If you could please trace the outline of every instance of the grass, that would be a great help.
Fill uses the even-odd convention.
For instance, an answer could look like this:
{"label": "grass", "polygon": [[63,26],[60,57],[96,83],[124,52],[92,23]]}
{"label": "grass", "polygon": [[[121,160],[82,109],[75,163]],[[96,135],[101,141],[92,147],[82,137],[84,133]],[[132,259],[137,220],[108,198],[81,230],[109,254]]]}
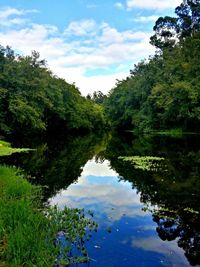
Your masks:
{"label": "grass", "polygon": [[6,156],[10,155],[14,153],[27,152],[33,149],[23,148],[12,148],[10,144],[10,143],[0,140],[0,156]]}
{"label": "grass", "polygon": [[[32,267],[38,267],[53,266],[56,259],[59,266],[65,266],[71,263],[81,262],[85,262],[89,260],[85,247],[84,242],[89,239],[88,236],[91,236],[91,231],[98,226],[86,216],[83,210],[65,208],[63,211],[59,210],[55,207],[45,210],[41,209],[40,201],[41,197],[41,188],[37,186],[32,185],[19,174],[17,169],[4,166],[0,166],[0,265],[12,267],[19,267],[23,266]],[[58,233],[62,231],[64,239],[60,240]]]}
{"label": "grass", "polygon": [[48,262],[51,261],[45,250],[44,233],[39,229],[45,229],[45,217],[35,209],[36,196],[39,196],[39,191],[37,187],[33,186],[20,176],[16,175],[16,170],[1,165],[0,170],[0,222],[1,258],[8,263],[8,266],[48,266],[43,259],[47,259]]}

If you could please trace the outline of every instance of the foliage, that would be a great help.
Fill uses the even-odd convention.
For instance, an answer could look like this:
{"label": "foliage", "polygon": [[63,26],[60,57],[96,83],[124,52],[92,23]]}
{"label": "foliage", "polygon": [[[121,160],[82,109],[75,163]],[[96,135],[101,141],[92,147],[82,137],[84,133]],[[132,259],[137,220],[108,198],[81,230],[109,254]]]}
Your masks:
{"label": "foliage", "polygon": [[167,16],[158,18],[153,29],[155,33],[150,39],[151,44],[155,45],[158,48],[163,49],[169,47],[173,47],[176,43],[178,39],[181,40],[185,39],[186,37],[190,37],[194,35],[194,33],[200,30],[200,0],[184,0],[175,10],[177,17],[171,17]]}
{"label": "foliage", "polygon": [[94,91],[92,95],[90,94],[89,94],[85,97],[89,100],[91,100],[98,104],[100,104],[104,103],[104,102],[107,97],[108,96],[104,95],[101,91]]}
{"label": "foliage", "polygon": [[[164,130],[179,128],[185,131],[198,131],[200,123],[200,77],[200,31],[199,27],[200,13],[200,5],[199,1],[184,1],[187,3],[176,8],[176,12],[178,18],[167,17],[158,19],[154,28],[157,41],[163,45],[153,44],[162,49],[152,57],[135,65],[128,78],[117,83],[115,87],[110,91],[109,96],[105,102],[105,106],[106,112],[114,127],[125,129],[137,128],[139,132],[141,131]],[[176,42],[171,38],[174,32],[171,28],[177,28],[178,36],[174,37]],[[186,25],[188,20],[190,21],[189,27]],[[189,33],[185,33],[188,28]]]}
{"label": "foliage", "polygon": [[[57,257],[56,263],[63,265],[71,263],[85,262],[89,260],[84,244],[85,241],[89,239],[92,230],[97,228],[97,225],[87,217],[86,218],[83,210],[65,208],[61,211],[55,207],[47,209],[44,214],[40,209],[41,189],[28,183],[25,179],[18,174],[16,169],[9,168],[4,166],[0,166],[0,259],[4,261],[12,267],[29,266],[53,266]],[[60,239],[61,235],[61,230],[64,233],[63,240]]]}
{"label": "foliage", "polygon": [[81,96],[79,90],[74,84],[70,84],[52,74],[46,65],[45,61],[40,59],[39,53],[33,51],[31,56],[21,56],[15,55],[13,51],[8,47],[5,48],[0,45],[0,55],[1,59],[0,72],[0,131],[6,133],[12,133],[16,131],[23,133],[34,133],[43,132],[49,129],[56,129],[63,128],[67,130],[78,129],[97,130],[105,124],[104,116],[102,110],[92,102]]}

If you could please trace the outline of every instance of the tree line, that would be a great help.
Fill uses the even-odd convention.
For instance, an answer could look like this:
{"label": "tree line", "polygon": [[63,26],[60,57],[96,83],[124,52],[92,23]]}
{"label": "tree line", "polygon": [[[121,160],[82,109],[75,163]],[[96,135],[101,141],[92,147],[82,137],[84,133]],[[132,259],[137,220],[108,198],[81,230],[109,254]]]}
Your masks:
{"label": "tree line", "polygon": [[10,47],[5,48],[0,45],[0,132],[4,134],[16,132],[31,133],[39,133],[48,131],[50,129],[58,130],[62,128],[68,131],[73,130],[77,130],[95,131],[105,126],[105,119],[102,111],[102,107],[82,96],[75,84],[70,84],[54,75],[47,67],[45,60],[41,60],[39,53],[33,51],[31,56],[24,56],[16,55]]}
{"label": "tree line", "polygon": [[154,28],[155,33],[150,39],[150,43],[157,48],[155,55],[136,64],[126,79],[117,82],[116,86],[111,90],[107,96],[100,91],[95,92],[85,98],[80,93],[75,84],[70,84],[54,75],[47,67],[45,60],[41,60],[39,53],[33,51],[31,56],[17,56],[11,48],[0,46],[0,132],[4,134],[13,132],[34,133],[63,129],[67,131],[76,130],[92,131],[99,130],[108,126],[124,129],[136,129],[140,131],[159,130],[178,128],[185,130],[199,130],[200,112],[200,0],[184,0],[182,4],[175,9],[176,17],[160,17],[156,22]]}
{"label": "tree line", "polygon": [[106,112],[114,127],[125,129],[131,129],[135,128],[142,131],[148,131],[154,129],[163,130],[167,129],[180,128],[184,130],[199,130],[200,120],[200,0],[187,0],[175,9],[176,17],[160,17],[156,22],[154,28],[155,33],[150,39],[150,43],[156,46],[157,50],[154,56],[137,64],[130,72],[130,76],[123,80],[118,82],[115,87],[110,91],[105,103]]}

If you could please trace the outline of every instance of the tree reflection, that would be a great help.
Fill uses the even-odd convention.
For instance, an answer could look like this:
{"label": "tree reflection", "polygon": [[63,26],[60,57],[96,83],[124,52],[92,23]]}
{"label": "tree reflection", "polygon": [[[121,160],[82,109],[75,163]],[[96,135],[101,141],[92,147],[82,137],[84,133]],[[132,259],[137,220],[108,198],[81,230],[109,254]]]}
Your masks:
{"label": "tree reflection", "polygon": [[[20,166],[30,178],[32,182],[44,186],[45,190],[45,200],[49,199],[60,190],[68,187],[71,183],[76,182],[78,178],[82,173],[82,169],[86,162],[95,156],[96,161],[101,162],[106,159],[110,161],[111,167],[120,175],[120,179],[131,182],[133,187],[140,193],[141,201],[146,205],[147,209],[151,208],[153,219],[157,224],[157,232],[160,238],[167,241],[176,240],[179,247],[183,249],[187,258],[191,265],[196,265],[200,264],[200,183],[199,175],[200,171],[200,147],[199,136],[195,135],[176,139],[158,136],[141,136],[136,138],[131,133],[127,133],[121,136],[118,134],[99,136],[90,135],[83,137],[65,137],[61,140],[55,140],[44,143],[37,146],[37,150],[31,153],[27,154],[14,155],[0,160],[8,164]],[[144,171],[139,169],[135,169],[133,165],[118,158],[120,156],[135,156],[151,156],[164,157],[165,161],[160,167],[158,171]]]}
{"label": "tree reflection", "polygon": [[167,213],[163,214],[162,216],[153,214],[153,219],[157,224],[158,226],[156,230],[160,238],[164,241],[166,240],[169,241],[177,239],[178,246],[184,249],[185,255],[190,263],[190,264],[194,266],[200,264],[200,233],[199,220],[199,216],[192,214],[185,214],[181,211],[177,213],[175,220],[168,216]]}
{"label": "tree reflection", "polygon": [[[127,137],[122,140],[119,136],[115,136],[110,141],[106,150],[105,157],[110,160],[112,168],[115,169],[123,180],[127,180],[132,183],[133,187],[137,189],[141,196],[141,201],[146,204],[148,211],[150,206],[155,208],[151,209],[153,219],[157,224],[157,233],[162,240],[170,241],[176,239],[179,247],[183,249],[187,258],[191,265],[196,265],[200,264],[200,196],[200,181],[199,177],[200,169],[200,155],[199,136],[186,137],[179,139],[168,138],[166,137],[150,136],[135,138]],[[146,156],[157,156],[166,158],[164,165],[156,172],[152,171],[144,171],[135,169],[133,165],[118,159],[119,156],[135,156],[133,155]]]}
{"label": "tree reflection", "polygon": [[43,186],[44,194],[44,202],[59,192],[59,190],[67,188],[70,184],[75,182],[81,174],[84,166],[88,160],[92,159],[94,155],[100,153],[101,150],[105,149],[106,144],[108,136],[107,135],[99,136],[93,134],[80,137],[67,136],[63,139],[57,140],[49,140],[47,143],[37,144],[36,150],[28,154],[14,154],[9,157],[1,157],[0,160],[1,163],[5,163],[9,165],[14,165],[21,168],[32,183],[37,184]]}

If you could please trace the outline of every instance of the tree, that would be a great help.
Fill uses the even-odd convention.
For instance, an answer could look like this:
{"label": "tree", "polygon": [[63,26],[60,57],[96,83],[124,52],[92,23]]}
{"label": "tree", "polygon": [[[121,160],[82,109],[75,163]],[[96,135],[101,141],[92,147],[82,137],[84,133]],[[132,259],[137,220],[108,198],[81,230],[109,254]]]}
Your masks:
{"label": "tree", "polygon": [[153,29],[155,33],[150,39],[150,43],[158,48],[162,50],[167,47],[173,47],[177,42],[182,40],[187,37],[191,37],[194,33],[200,30],[200,0],[184,0],[175,10],[177,17],[171,17],[167,16],[158,18]]}
{"label": "tree", "polygon": [[101,91],[94,91],[92,95],[90,94],[89,93],[86,97],[86,99],[91,100],[96,103],[98,104],[102,104],[105,100],[107,97],[108,96],[104,95]]}
{"label": "tree", "polygon": [[161,17],[157,20],[153,29],[155,32],[155,34],[154,35],[150,37],[150,43],[158,48],[162,49],[168,47],[173,47],[176,42],[176,35],[178,31],[178,27],[177,22],[178,20],[179,19],[167,16],[165,17]]}
{"label": "tree", "polygon": [[[21,56],[15,55],[13,50],[8,47],[4,48],[0,45],[0,130],[4,133],[18,131],[21,133],[43,132],[49,129],[60,129],[62,128],[66,130],[77,129],[94,130],[104,124],[104,115],[102,110],[97,111],[95,103],[92,102],[81,96],[79,91],[75,84],[69,84],[64,80],[54,76],[50,70],[46,66],[46,61],[40,59],[39,53],[35,51],[32,52],[31,56]],[[98,121],[98,127],[96,127],[96,121]]]}

